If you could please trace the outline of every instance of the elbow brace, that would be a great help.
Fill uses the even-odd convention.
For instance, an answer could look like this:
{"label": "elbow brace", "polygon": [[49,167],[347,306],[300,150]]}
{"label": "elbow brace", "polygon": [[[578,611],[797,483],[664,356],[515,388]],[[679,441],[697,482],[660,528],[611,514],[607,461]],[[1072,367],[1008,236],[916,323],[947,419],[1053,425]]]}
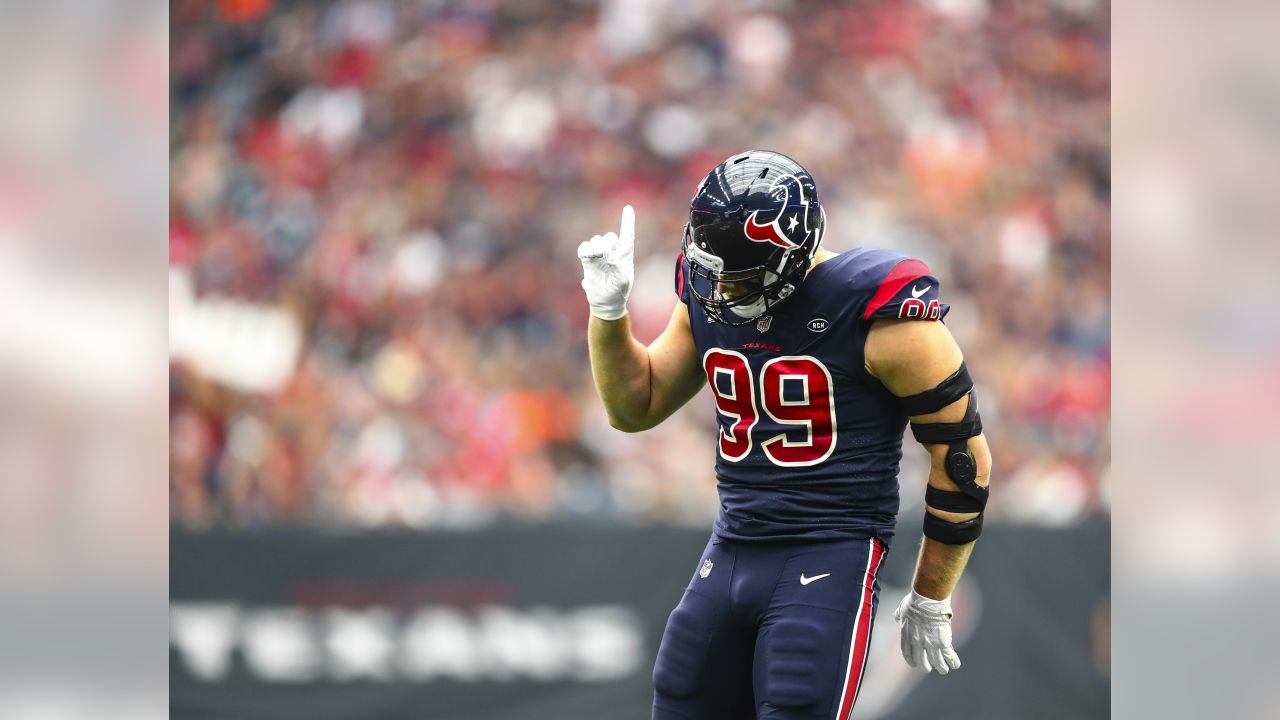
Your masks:
{"label": "elbow brace", "polygon": [[940,490],[931,486],[926,489],[925,501],[928,507],[943,511],[961,513],[978,513],[977,517],[959,522],[947,521],[925,510],[924,535],[939,542],[952,545],[965,544],[978,538],[982,531],[983,514],[988,497],[988,489],[976,483],[977,471],[976,462],[968,448],[968,439],[982,434],[982,427],[972,380],[963,362],[958,370],[932,389],[900,399],[906,415],[922,415],[937,412],[968,394],[969,401],[964,418],[960,422],[940,423],[911,423],[912,434],[921,444],[947,444],[944,466],[947,477],[958,487],[959,491]]}

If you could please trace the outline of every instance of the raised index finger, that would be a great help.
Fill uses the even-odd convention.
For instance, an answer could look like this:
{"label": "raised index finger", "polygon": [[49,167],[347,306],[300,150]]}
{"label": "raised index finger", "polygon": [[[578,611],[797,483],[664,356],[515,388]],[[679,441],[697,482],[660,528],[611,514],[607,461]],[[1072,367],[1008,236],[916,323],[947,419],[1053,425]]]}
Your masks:
{"label": "raised index finger", "polygon": [[629,204],[624,206],[622,213],[620,232],[619,236],[625,242],[634,241],[635,212],[632,206]]}

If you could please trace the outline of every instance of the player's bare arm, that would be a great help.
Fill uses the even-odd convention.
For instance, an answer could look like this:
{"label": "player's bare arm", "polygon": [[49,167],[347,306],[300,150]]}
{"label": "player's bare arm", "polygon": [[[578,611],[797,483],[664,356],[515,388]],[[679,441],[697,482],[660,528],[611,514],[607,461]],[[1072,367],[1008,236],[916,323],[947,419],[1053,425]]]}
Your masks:
{"label": "player's bare arm", "polygon": [[[990,476],[991,456],[979,426],[975,435],[962,439],[960,447],[951,442],[924,442],[931,456],[926,512],[926,530],[913,581],[913,590],[897,613],[904,622],[903,652],[910,664],[945,673],[960,665],[951,646],[949,626],[949,598],[965,567],[981,525],[981,504],[964,493],[977,485],[984,503]],[[899,398],[920,398],[950,387],[950,395],[935,395],[935,404],[947,403],[930,412],[909,415],[913,429],[964,427],[966,420],[976,419],[969,406],[973,399],[972,393],[954,381],[963,364],[963,355],[944,324],[909,320],[879,320],[868,335],[865,352],[868,370]],[[963,446],[971,463],[962,479],[969,488],[957,484],[956,467],[948,469],[947,460]],[[941,637],[927,638],[930,622]],[[912,617],[925,627],[910,627]],[[945,628],[937,616],[945,616]],[[959,395],[958,399],[947,402],[952,395]]]}
{"label": "player's bare arm", "polygon": [[628,316],[609,322],[593,316],[589,322],[588,341],[593,377],[612,427],[629,432],[646,430],[659,424],[694,396],[705,383],[698,361],[689,326],[688,312],[678,303],[666,328],[651,344],[645,346],[633,337]]}
{"label": "player's bare arm", "polygon": [[633,337],[625,303],[633,280],[634,212],[628,205],[624,210],[620,232],[594,237],[580,246],[579,253],[584,269],[583,287],[592,306],[587,335],[593,378],[612,426],[623,431],[636,432],[655,427],[694,396],[704,383],[685,307],[677,302],[668,325],[658,338],[646,346]]}

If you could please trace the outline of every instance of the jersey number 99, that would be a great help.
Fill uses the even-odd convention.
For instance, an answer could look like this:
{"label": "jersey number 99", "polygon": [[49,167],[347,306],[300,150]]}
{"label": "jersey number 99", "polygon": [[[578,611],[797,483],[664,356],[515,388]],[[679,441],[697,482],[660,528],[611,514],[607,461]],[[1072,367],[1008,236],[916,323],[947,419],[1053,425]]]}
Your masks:
{"label": "jersey number 99", "polygon": [[719,438],[720,455],[727,461],[736,462],[746,457],[753,447],[752,432],[760,420],[760,406],[771,420],[788,430],[759,441],[765,456],[774,464],[786,467],[809,466],[822,462],[831,455],[836,443],[834,391],[830,372],[822,362],[812,356],[785,356],[771,359],[762,366],[759,379],[759,404],[750,366],[742,354],[730,350],[711,349],[704,356],[703,365],[716,400],[717,410],[730,421],[726,427],[722,422]]}

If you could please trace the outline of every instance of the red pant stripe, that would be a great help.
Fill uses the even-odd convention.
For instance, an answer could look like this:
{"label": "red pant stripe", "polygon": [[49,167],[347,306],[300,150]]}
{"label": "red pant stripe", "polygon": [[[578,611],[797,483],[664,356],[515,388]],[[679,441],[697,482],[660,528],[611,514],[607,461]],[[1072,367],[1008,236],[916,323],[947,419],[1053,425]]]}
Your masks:
{"label": "red pant stripe", "polygon": [[840,720],[848,720],[858,693],[869,647],[874,582],[884,555],[883,545],[876,539],[872,539],[868,555],[868,560],[864,575],[863,588],[855,619],[853,634],[851,641],[845,681],[836,718]]}

